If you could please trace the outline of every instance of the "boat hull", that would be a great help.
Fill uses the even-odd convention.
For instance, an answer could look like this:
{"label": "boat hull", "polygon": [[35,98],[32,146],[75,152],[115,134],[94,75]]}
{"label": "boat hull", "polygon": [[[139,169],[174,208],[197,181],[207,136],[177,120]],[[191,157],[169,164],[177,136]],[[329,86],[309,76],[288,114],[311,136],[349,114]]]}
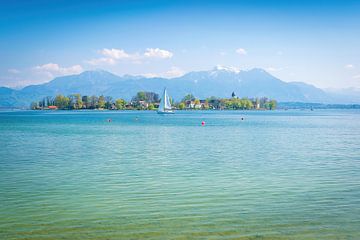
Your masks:
{"label": "boat hull", "polygon": [[174,114],[174,112],[172,111],[157,111],[158,114]]}

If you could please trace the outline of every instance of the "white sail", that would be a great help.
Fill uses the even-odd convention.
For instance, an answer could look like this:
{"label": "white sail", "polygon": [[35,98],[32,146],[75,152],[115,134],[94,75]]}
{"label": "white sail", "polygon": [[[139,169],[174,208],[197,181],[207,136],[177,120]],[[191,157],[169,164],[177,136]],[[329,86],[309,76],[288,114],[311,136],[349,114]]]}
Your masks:
{"label": "white sail", "polygon": [[165,104],[164,95],[161,99],[158,110],[160,112],[164,112],[165,110]]}
{"label": "white sail", "polygon": [[173,113],[171,105],[169,98],[169,96],[167,94],[166,88],[165,88],[159,105],[158,112],[159,113]]}
{"label": "white sail", "polygon": [[166,88],[164,91],[165,107],[164,105],[165,110],[171,110],[172,107],[171,106],[170,100],[168,94],[167,96]]}

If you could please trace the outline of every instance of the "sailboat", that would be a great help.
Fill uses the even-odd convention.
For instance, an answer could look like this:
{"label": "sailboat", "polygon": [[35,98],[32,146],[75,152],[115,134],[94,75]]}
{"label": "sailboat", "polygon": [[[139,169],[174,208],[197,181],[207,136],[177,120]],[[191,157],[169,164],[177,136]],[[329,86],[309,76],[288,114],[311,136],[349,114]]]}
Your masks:
{"label": "sailboat", "polygon": [[164,90],[159,106],[157,113],[162,114],[174,114],[174,110],[173,112],[172,109],[168,94],[167,93],[166,88],[164,88]]}

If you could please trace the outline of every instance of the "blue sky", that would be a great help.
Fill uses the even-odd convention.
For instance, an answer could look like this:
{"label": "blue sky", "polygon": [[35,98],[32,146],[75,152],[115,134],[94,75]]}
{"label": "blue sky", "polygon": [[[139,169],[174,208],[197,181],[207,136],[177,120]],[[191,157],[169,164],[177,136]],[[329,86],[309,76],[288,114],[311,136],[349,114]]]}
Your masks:
{"label": "blue sky", "polygon": [[222,1],[94,1],[61,0],[7,1],[2,0],[0,6],[0,86],[21,86],[46,82],[57,76],[78,73],[85,70],[104,69],[120,75],[127,74],[140,74],[148,76],[174,77],[189,71],[211,69],[217,65],[229,66],[244,70],[256,67],[264,68],[275,76],[285,81],[301,81],[323,88],[339,88],[360,87],[360,1],[262,1],[258,0]]}

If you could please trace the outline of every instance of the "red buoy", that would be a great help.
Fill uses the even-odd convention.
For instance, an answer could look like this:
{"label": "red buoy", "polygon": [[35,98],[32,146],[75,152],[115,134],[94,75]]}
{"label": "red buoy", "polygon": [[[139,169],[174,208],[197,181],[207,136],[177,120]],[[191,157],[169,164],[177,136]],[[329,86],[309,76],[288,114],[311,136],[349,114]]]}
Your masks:
{"label": "red buoy", "polygon": [[204,126],[205,124],[204,120],[203,122],[202,120],[201,125]]}

